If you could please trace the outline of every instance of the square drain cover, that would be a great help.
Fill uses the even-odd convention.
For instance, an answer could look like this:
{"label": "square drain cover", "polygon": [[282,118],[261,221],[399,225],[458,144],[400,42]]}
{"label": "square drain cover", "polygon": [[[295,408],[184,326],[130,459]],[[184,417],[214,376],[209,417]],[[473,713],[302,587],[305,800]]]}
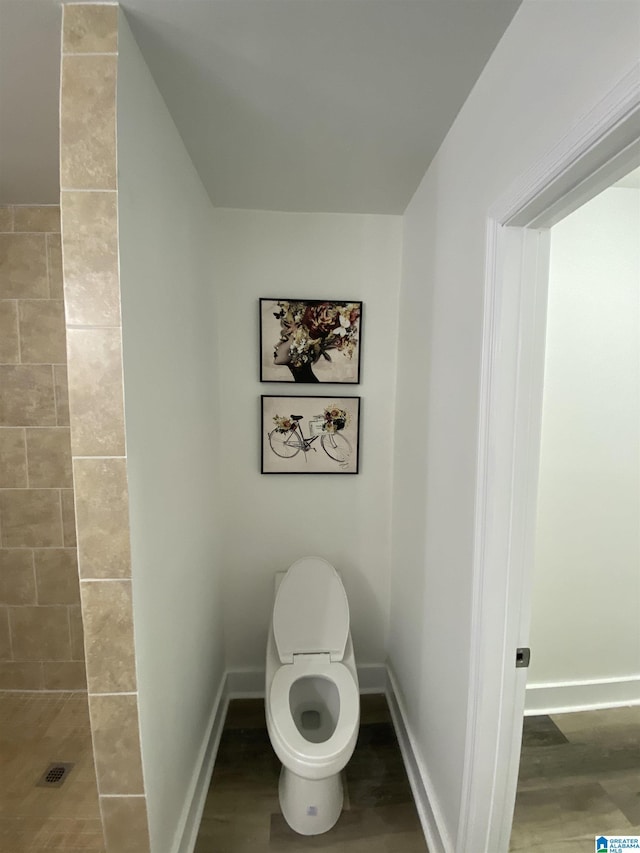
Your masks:
{"label": "square drain cover", "polygon": [[63,784],[74,765],[71,763],[63,763],[57,762],[50,765],[35,786],[42,787],[59,787]]}

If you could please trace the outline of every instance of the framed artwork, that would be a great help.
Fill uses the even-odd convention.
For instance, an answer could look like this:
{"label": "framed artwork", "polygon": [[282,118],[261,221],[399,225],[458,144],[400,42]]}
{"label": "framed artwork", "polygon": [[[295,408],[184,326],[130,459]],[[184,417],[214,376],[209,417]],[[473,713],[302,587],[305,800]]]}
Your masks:
{"label": "framed artwork", "polygon": [[362,319],[362,302],[352,301],[285,299],[265,299],[259,299],[260,315],[260,378],[261,382],[346,383],[357,384],[360,380],[360,362]]}
{"label": "framed artwork", "polygon": [[317,474],[358,474],[359,465],[360,397],[286,396],[263,395],[261,399],[261,473],[266,474],[306,473]]}

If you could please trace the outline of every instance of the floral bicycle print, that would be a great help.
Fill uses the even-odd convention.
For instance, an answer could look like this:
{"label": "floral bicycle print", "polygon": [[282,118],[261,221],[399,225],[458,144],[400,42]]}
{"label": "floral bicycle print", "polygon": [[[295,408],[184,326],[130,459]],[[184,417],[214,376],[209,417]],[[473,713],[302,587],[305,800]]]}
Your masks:
{"label": "floral bicycle print", "polygon": [[302,451],[305,455],[310,451],[318,451],[314,443],[320,437],[320,445],[329,458],[342,466],[348,464],[352,453],[352,447],[347,438],[339,432],[349,424],[350,417],[347,411],[337,406],[330,406],[325,409],[323,414],[314,415],[309,418],[309,437],[304,436],[302,425],[303,416],[293,414],[286,416],[274,415],[273,420],[275,427],[268,434],[269,445],[274,453],[281,458],[293,458]]}

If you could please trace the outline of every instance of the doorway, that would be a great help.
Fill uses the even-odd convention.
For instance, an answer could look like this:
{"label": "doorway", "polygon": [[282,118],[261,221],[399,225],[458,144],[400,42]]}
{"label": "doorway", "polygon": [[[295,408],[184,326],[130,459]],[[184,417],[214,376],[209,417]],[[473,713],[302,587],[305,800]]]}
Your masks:
{"label": "doorway", "polygon": [[590,849],[597,835],[639,835],[638,775],[640,764],[640,502],[640,169],[614,184],[551,228],[542,421],[532,592],[531,644],[532,656],[527,682],[523,739],[510,850]]}
{"label": "doorway", "polygon": [[519,648],[529,645],[542,396],[549,254],[549,228],[640,164],[640,80],[635,72],[628,74],[556,146],[530,168],[488,211],[484,330],[482,353],[478,460],[475,511],[474,592],[472,612],[472,642],[465,765],[456,853],[507,853],[509,845],[519,765],[527,670],[516,666]]}

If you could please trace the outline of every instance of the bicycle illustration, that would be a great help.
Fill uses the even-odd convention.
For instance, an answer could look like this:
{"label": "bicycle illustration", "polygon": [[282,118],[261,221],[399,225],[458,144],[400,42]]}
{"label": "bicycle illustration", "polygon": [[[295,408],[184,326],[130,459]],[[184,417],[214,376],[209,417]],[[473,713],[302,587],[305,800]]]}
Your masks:
{"label": "bicycle illustration", "polygon": [[302,451],[306,454],[312,450],[316,452],[317,448],[314,444],[319,437],[321,447],[330,458],[341,466],[345,466],[350,460],[352,449],[350,441],[338,432],[346,426],[347,416],[345,411],[333,409],[333,416],[328,409],[324,415],[316,415],[309,418],[309,437],[304,436],[301,422],[303,415],[275,416],[273,419],[276,426],[268,435],[269,444],[273,453],[282,458],[293,458]]}

